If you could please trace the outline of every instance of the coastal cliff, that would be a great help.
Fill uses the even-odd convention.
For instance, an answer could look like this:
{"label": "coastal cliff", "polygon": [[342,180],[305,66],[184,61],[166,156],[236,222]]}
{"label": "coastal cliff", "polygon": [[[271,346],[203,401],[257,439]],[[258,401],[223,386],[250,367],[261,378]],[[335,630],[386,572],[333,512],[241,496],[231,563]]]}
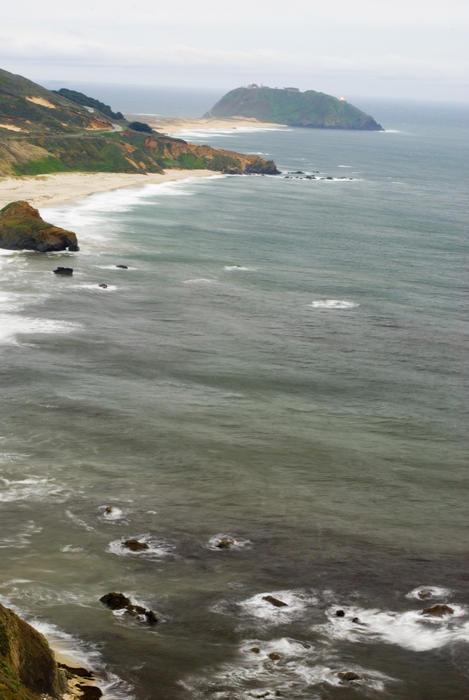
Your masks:
{"label": "coastal cliff", "polygon": [[364,130],[382,130],[382,126],[371,117],[343,99],[312,90],[302,92],[294,87],[281,89],[252,85],[248,87],[240,87],[229,92],[204,116],[210,118],[237,117],[250,117],[265,122],[272,122],[297,127]]}
{"label": "coastal cliff", "polygon": [[35,250],[39,252],[47,252],[64,250],[79,251],[76,234],[60,228],[46,222],[41,218],[39,212],[26,201],[18,201],[8,204],[0,210],[0,248],[16,250]]}
{"label": "coastal cliff", "polygon": [[52,652],[44,636],[38,632],[9,609],[0,604],[0,699],[5,700],[38,700],[45,696],[49,698],[62,698],[67,686],[66,678],[63,672],[59,669]]}
{"label": "coastal cliff", "polygon": [[277,170],[274,163],[253,155],[245,155],[206,146],[202,147],[160,134],[147,125],[125,120],[120,112],[114,112],[108,105],[80,93],[63,89],[58,92],[50,91],[20,76],[0,70],[0,175],[34,175],[61,172],[85,172],[160,173],[168,168],[191,169],[207,169],[221,172],[275,174]]}

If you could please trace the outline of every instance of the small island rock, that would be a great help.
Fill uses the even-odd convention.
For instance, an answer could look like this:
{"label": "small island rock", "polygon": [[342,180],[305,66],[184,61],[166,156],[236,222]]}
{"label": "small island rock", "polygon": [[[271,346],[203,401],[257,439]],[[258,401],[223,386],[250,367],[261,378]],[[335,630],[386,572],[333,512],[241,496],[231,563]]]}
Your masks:
{"label": "small island rock", "polygon": [[73,268],[65,267],[58,267],[54,270],[54,274],[64,276],[72,276],[73,274]]}
{"label": "small island rock", "polygon": [[44,221],[37,210],[25,201],[18,201],[8,204],[0,210],[0,247],[15,250],[27,249],[42,252],[59,251],[67,249],[71,251],[79,251],[76,234],[58,227]]}
{"label": "small island rock", "polygon": [[454,613],[454,609],[447,605],[443,604],[436,604],[436,605],[424,609],[421,613],[423,615],[438,617],[441,617],[445,615],[450,615]]}
{"label": "small island rock", "polygon": [[268,602],[275,607],[283,607],[288,606],[288,604],[278,599],[271,595],[265,595],[267,596],[263,596],[263,600],[267,601]]}

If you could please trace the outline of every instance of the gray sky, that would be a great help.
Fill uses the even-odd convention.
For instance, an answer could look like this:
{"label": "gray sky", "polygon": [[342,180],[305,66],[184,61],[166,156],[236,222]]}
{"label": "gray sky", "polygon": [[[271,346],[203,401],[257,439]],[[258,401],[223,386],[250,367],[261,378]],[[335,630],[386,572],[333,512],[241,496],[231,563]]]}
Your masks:
{"label": "gray sky", "polygon": [[3,4],[0,28],[0,66],[35,80],[61,80],[166,86],[230,88],[253,82],[276,86],[290,85],[342,95],[384,96],[469,101],[469,2],[465,0],[303,0],[167,0],[163,3],[153,0],[84,0],[68,3],[64,0],[14,0]]}

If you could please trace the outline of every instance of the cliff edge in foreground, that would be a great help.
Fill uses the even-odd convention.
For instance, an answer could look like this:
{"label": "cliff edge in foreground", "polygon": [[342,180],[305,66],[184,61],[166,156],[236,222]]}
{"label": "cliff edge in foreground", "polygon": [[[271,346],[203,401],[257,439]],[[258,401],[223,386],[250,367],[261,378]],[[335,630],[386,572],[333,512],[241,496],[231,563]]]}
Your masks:
{"label": "cliff edge in foreground", "polygon": [[273,122],[296,127],[365,130],[383,130],[381,125],[370,116],[349,103],[342,98],[338,99],[330,95],[312,90],[302,92],[296,88],[287,88],[281,89],[252,85],[248,87],[240,87],[229,92],[204,116],[208,118],[249,117],[265,122]]}

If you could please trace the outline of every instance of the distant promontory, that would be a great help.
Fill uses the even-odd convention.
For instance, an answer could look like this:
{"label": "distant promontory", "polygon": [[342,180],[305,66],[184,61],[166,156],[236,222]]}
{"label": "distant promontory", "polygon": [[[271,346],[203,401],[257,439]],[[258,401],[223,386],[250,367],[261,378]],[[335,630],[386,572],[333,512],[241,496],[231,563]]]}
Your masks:
{"label": "distant promontory", "polygon": [[236,88],[222,97],[205,116],[209,118],[250,117],[265,122],[272,122],[297,127],[320,128],[330,129],[383,130],[381,125],[372,117],[346,101],[321,92],[310,90],[303,92],[296,88],[290,87],[279,89],[252,84],[247,87]]}

